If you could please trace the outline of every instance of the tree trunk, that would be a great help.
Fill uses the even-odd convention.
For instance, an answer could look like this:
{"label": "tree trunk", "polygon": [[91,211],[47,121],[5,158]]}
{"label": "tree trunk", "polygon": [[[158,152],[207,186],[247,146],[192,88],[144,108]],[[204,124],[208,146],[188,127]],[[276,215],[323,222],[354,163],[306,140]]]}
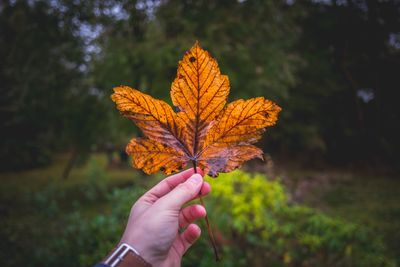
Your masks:
{"label": "tree trunk", "polygon": [[78,153],[77,149],[74,148],[71,152],[70,157],[63,171],[62,175],[62,179],[65,180],[69,177],[70,173],[76,162],[78,157]]}

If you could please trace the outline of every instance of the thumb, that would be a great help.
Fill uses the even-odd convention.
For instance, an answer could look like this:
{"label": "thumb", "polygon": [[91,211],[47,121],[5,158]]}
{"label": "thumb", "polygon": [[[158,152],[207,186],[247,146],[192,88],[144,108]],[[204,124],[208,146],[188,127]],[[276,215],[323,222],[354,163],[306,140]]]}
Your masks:
{"label": "thumb", "polygon": [[191,200],[196,197],[199,193],[202,187],[203,181],[203,177],[199,174],[195,174],[185,181],[185,182],[180,184],[176,187],[169,193],[157,201],[166,208],[170,208],[179,210],[185,203]]}

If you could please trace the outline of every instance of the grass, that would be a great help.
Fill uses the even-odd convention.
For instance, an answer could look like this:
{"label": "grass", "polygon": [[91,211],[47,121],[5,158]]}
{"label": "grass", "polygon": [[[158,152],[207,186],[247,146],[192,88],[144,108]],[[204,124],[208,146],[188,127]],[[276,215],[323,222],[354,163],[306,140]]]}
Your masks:
{"label": "grass", "polygon": [[61,176],[63,169],[67,161],[68,155],[61,155],[57,156],[53,164],[45,168],[17,172],[1,173],[0,176],[1,185],[0,190],[0,214],[4,214],[2,223],[8,220],[9,222],[23,218],[27,212],[29,213],[30,207],[40,200],[41,195],[52,198],[63,209],[71,212],[78,203],[81,210],[84,210],[88,215],[95,214],[96,210],[102,210],[104,207],[101,202],[92,203],[90,200],[90,189],[94,184],[101,185],[105,191],[109,191],[116,187],[136,186],[136,184],[145,185],[151,182],[138,171],[134,170],[128,166],[125,168],[107,168],[107,160],[104,154],[96,154],[91,156],[87,163],[81,166],[76,167],[72,170],[68,179],[62,179]]}
{"label": "grass", "polygon": [[104,194],[117,187],[121,188],[130,186],[132,187],[149,188],[161,178],[161,175],[148,176],[139,171],[133,169],[128,165],[108,168],[107,159],[104,154],[93,154],[87,162],[81,166],[74,167],[67,180],[61,178],[62,173],[68,159],[68,155],[60,155],[56,157],[53,164],[45,168],[16,172],[0,173],[0,179],[1,183],[0,192],[0,215],[7,220],[14,220],[24,216],[24,214],[35,199],[42,194],[48,195],[60,204],[67,211],[73,210],[78,203],[81,209],[86,211],[87,214],[95,214],[97,210],[105,208],[100,201],[95,203],[90,201],[92,190],[104,190]]}
{"label": "grass", "polygon": [[352,179],[342,183],[340,182],[335,183],[331,189],[327,193],[323,195],[322,201],[326,202],[327,211],[334,216],[340,216],[348,220],[368,225],[377,231],[377,233],[382,233],[385,237],[388,246],[393,252],[400,262],[400,183],[399,178],[391,177],[356,176]]}
{"label": "grass", "polygon": [[139,173],[127,168],[123,169],[107,169],[107,164],[107,160],[105,156],[101,154],[94,154],[89,160],[88,164],[74,168],[73,169],[68,179],[62,179],[61,176],[64,168],[67,161],[68,155],[60,155],[56,157],[53,164],[45,168],[16,172],[1,173],[2,186],[0,190],[1,193],[10,193],[12,192],[23,193],[27,191],[38,191],[42,189],[50,183],[54,183],[61,188],[66,188],[76,186],[88,180],[88,172],[90,171],[91,163],[97,164],[99,168],[106,169],[109,179],[106,181],[111,184],[117,184],[132,181],[132,178]]}
{"label": "grass", "polygon": [[[67,161],[68,155],[60,155],[56,157],[53,164],[45,168],[31,170],[18,172],[1,173],[0,176],[1,185],[0,190],[0,210],[12,208],[17,210],[23,207],[30,198],[37,193],[48,190],[50,186],[52,190],[65,193],[66,197],[72,200],[80,201],[79,191],[82,191],[85,185],[92,184],[99,182],[103,183],[105,188],[109,190],[115,187],[120,187],[131,186],[138,182],[141,185],[146,185],[152,181],[148,176],[146,177],[139,171],[134,170],[127,165],[122,168],[107,168],[107,157],[103,154],[93,154],[86,164],[73,168],[68,179],[62,179],[61,176],[64,168]],[[97,172],[102,173],[104,177],[96,177]]]}
{"label": "grass", "polygon": [[287,174],[291,180],[296,180],[296,187],[299,188],[303,179],[314,186],[310,186],[303,193],[301,200],[304,204],[317,208],[332,216],[344,218],[348,221],[368,226],[376,231],[377,234],[384,236],[385,242],[392,253],[396,258],[398,263],[400,263],[400,177],[385,175],[375,175],[353,172],[337,171],[328,171],[318,172],[312,171],[294,171]]}

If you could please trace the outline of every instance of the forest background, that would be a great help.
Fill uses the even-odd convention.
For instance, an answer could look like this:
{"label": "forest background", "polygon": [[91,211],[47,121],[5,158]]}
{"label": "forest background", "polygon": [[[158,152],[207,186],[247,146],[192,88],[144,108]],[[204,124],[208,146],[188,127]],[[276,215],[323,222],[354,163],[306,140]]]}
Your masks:
{"label": "forest background", "polygon": [[[127,187],[148,188],[156,182],[128,168],[124,147],[130,138],[141,134],[133,124],[119,115],[110,99],[113,86],[129,85],[170,103],[170,85],[175,76],[178,61],[196,40],[217,59],[222,73],[229,76],[231,87],[230,100],[264,95],[282,107],[278,124],[268,129],[260,145],[267,154],[265,163],[251,161],[246,170],[256,170],[267,177],[266,181],[280,181],[289,205],[307,205],[324,214],[356,224],[365,224],[382,237],[382,255],[372,255],[368,249],[363,252],[376,258],[385,258],[385,264],[397,264],[400,260],[399,223],[400,113],[397,92],[400,88],[400,2],[395,0],[315,0],[311,1],[233,0],[165,1],[69,0],[5,0],[0,3],[0,119],[1,232],[1,261],[22,250],[28,255],[35,244],[22,249],[24,240],[42,235],[43,221],[54,221],[54,229],[67,219],[59,214],[81,212],[72,231],[91,232],[90,225],[102,226],[98,214],[110,215],[111,195],[126,198]],[[286,266],[315,266],[317,252],[299,256],[287,245],[281,254],[269,257]],[[87,265],[113,246],[101,245],[101,237],[107,239],[111,235],[95,232],[100,240],[86,252],[64,266]],[[58,245],[50,245],[32,254],[42,266],[63,265],[56,261],[40,262],[44,255],[71,256],[53,251]],[[322,260],[324,266],[339,266],[333,252],[314,240],[324,252]],[[255,251],[250,229],[242,226],[232,232],[243,230],[249,249]],[[302,248],[310,245],[297,240],[300,228],[295,220],[292,226],[293,236]],[[28,258],[5,260],[5,266],[19,266]],[[68,244],[87,243],[90,237],[79,241],[65,239]],[[30,229],[21,220],[38,226],[36,233]],[[346,244],[338,250],[345,254],[352,250]],[[59,230],[53,230],[48,238],[60,236]],[[354,258],[347,266],[360,266]],[[257,256],[252,255],[253,266],[257,266]],[[118,213],[117,217],[123,222],[124,217]],[[126,205],[135,200],[131,197]]]}

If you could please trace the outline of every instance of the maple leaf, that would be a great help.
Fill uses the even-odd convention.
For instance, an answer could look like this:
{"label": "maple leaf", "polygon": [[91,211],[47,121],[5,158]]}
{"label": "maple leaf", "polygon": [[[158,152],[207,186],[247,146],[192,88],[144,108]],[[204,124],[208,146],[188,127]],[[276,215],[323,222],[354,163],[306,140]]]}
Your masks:
{"label": "maple leaf", "polygon": [[262,159],[262,150],[253,145],[260,139],[266,127],[275,125],[281,108],[270,100],[260,97],[244,100],[240,99],[226,105],[230,88],[228,76],[221,74],[216,60],[196,42],[179,63],[176,77],[171,86],[171,98],[178,111],[176,112],[167,103],[140,92],[127,86],[115,87],[111,98],[116,104],[119,111],[126,117],[134,122],[142,131],[146,138],[133,138],[127,146],[126,150],[132,157],[134,167],[140,169],[149,174],[162,170],[167,175],[184,168],[190,161],[194,166],[198,166],[211,176],[217,176],[219,172],[228,172],[239,167],[246,161],[257,157]]}

